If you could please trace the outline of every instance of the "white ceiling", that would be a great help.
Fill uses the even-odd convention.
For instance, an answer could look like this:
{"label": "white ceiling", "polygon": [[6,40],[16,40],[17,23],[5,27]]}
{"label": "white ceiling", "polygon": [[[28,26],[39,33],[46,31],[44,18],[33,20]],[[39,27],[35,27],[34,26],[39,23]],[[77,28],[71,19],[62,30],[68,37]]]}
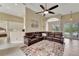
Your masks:
{"label": "white ceiling", "polygon": [[[51,11],[55,12],[55,15],[61,14],[65,15],[63,14],[69,14],[71,10],[74,14],[74,12],[79,12],[79,4],[77,3],[48,3],[47,6],[47,8],[49,8],[57,4],[59,5],[59,7]],[[21,3],[18,4],[14,3],[0,3],[1,7],[0,8],[0,12],[4,12],[7,13],[18,16],[23,17],[24,15],[24,5]],[[27,7],[37,12],[41,11],[43,9],[40,8],[40,4],[45,5],[43,2],[43,4],[41,3],[26,3],[26,7]],[[47,16],[52,16],[48,14]]]}
{"label": "white ceiling", "polygon": [[9,14],[22,17],[24,16],[24,6],[22,4],[10,3],[0,3],[1,7],[0,5],[0,12],[8,13]]}

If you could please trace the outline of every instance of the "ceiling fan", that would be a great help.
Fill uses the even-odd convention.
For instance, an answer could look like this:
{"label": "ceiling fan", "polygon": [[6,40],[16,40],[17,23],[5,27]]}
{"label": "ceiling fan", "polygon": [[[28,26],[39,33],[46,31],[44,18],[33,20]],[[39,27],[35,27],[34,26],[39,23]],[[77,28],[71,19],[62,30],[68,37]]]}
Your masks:
{"label": "ceiling fan", "polygon": [[40,12],[38,12],[35,14],[43,13],[43,16],[47,15],[48,13],[51,14],[56,14],[50,10],[52,10],[58,7],[58,5],[56,5],[52,7],[51,6],[48,10],[47,8],[47,4],[45,4],[45,7],[42,5],[39,6],[44,10]]}

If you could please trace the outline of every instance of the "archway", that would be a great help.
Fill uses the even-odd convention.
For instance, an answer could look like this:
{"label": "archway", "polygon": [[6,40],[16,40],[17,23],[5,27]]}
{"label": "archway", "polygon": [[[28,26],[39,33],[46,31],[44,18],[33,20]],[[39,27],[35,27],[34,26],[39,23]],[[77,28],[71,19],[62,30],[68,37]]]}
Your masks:
{"label": "archway", "polygon": [[46,23],[46,31],[60,31],[61,27],[60,29],[60,19],[56,18],[51,18],[47,20]]}

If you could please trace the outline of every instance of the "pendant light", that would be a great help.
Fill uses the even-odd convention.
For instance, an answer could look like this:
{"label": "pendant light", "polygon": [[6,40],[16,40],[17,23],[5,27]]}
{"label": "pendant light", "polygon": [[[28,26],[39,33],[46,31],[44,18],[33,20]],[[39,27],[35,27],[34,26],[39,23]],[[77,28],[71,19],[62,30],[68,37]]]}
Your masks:
{"label": "pendant light", "polygon": [[22,3],[24,7],[24,18],[23,23],[23,27],[22,31],[25,32],[26,28],[26,16],[25,18],[26,14],[26,4],[24,3]]}
{"label": "pendant light", "polygon": [[70,13],[70,20],[72,21],[73,20],[72,17],[72,10]]}

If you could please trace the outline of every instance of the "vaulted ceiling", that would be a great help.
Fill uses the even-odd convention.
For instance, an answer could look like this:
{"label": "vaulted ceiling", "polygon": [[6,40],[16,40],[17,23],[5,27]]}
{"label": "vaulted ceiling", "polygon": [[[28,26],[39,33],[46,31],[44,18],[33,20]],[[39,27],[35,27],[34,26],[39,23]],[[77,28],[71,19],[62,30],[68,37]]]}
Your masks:
{"label": "vaulted ceiling", "polygon": [[[78,12],[79,12],[79,4],[77,3],[47,3],[47,8],[49,8],[57,4],[59,5],[59,7],[55,9],[51,10],[56,13],[54,15],[50,14],[49,13],[46,17],[52,16],[60,14],[64,15],[65,14],[70,14],[71,10],[73,13]],[[24,15],[24,5],[21,3],[0,3],[0,12],[2,12],[10,14],[17,16],[23,17]],[[44,5],[45,7],[45,4],[44,3],[26,3],[25,6],[33,10],[34,11],[38,12],[42,10],[40,7],[40,4]]]}

